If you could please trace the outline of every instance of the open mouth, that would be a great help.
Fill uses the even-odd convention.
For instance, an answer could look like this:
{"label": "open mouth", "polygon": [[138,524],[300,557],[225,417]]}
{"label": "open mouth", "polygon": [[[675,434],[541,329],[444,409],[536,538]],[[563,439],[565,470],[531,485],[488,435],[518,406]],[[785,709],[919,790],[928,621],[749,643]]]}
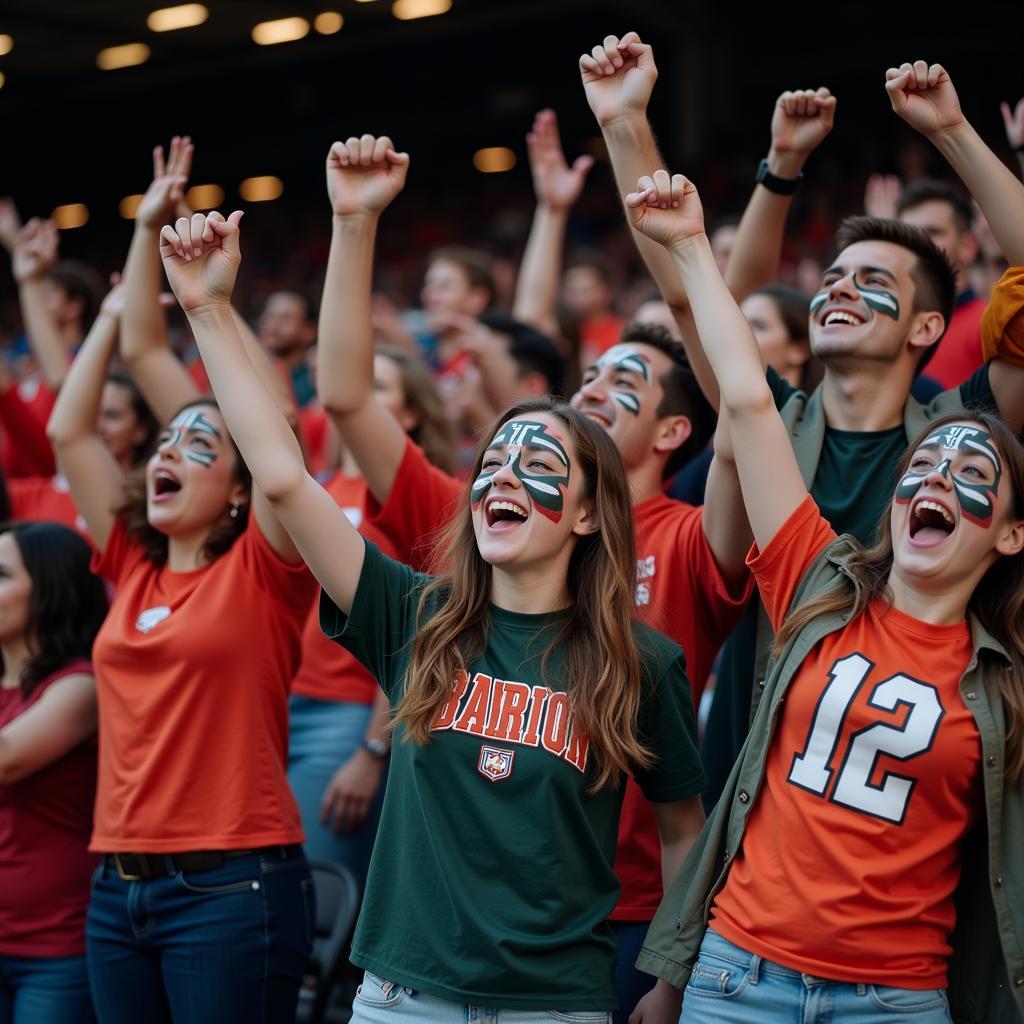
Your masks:
{"label": "open mouth", "polygon": [[834,309],[827,312],[822,322],[824,327],[828,327],[838,325],[846,325],[857,326],[864,323],[866,318],[862,316],[854,311],[846,309]]}
{"label": "open mouth", "polygon": [[586,418],[596,423],[600,426],[606,429],[611,426],[611,419],[602,412],[594,409],[581,410]]}
{"label": "open mouth", "polygon": [[914,504],[911,509],[909,524],[909,536],[917,544],[926,546],[939,543],[952,533],[956,525],[955,520],[951,512],[939,503],[928,499],[922,499]]}
{"label": "open mouth", "polygon": [[155,499],[164,498],[180,491],[182,486],[179,480],[172,474],[165,470],[157,470],[153,478],[153,494]]}
{"label": "open mouth", "polygon": [[512,502],[500,499],[493,499],[485,507],[485,517],[488,527],[499,530],[511,529],[525,522],[528,517],[527,510]]}

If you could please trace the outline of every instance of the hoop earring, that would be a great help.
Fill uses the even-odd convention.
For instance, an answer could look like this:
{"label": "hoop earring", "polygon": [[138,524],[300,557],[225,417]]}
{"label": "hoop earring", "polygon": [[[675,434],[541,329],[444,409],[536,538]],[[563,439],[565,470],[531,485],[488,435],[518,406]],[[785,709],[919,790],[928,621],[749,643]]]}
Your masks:
{"label": "hoop earring", "polygon": [[232,519],[236,519],[239,514],[239,504],[232,504],[230,510],[229,514]]}

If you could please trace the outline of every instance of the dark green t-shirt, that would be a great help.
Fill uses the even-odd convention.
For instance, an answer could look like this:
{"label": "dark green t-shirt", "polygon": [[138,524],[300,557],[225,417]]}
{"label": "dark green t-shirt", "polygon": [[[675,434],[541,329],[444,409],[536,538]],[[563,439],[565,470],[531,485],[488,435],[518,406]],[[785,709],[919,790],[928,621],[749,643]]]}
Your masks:
{"label": "dark green t-shirt", "polygon": [[[866,432],[837,430],[826,426],[821,453],[810,492],[822,513],[839,535],[849,533],[865,544],[872,544],[881,514],[887,509],[896,484],[895,469],[910,441],[902,424],[887,430]],[[716,698],[712,705],[701,754],[709,782],[703,798],[708,812],[715,805],[748,731],[755,662],[759,597],[756,592],[735,630],[724,645],[716,683]],[[997,412],[985,365],[958,388],[964,406]],[[782,409],[797,390],[769,367],[766,375],[778,409]]]}
{"label": "dark green t-shirt", "polygon": [[[619,887],[613,869],[622,788],[586,793],[594,777],[585,739],[574,734],[571,702],[556,650],[541,679],[540,660],[561,616],[517,614],[493,606],[487,651],[454,683],[453,698],[426,746],[404,741],[401,726],[395,732],[387,790],[352,954],[353,962],[392,982],[451,1001],[489,1007],[540,1010],[607,1010],[614,1007],[614,944],[606,920],[616,902]],[[349,649],[379,680],[394,707],[401,698],[421,591],[430,578],[384,556],[370,542],[350,615],[346,617],[322,594],[319,616],[324,633]],[[639,623],[634,628],[644,656],[645,682],[640,714],[640,737],[656,757],[652,769],[635,773],[643,792],[652,801],[676,801],[700,793],[704,779],[695,746],[691,697],[680,647]]]}

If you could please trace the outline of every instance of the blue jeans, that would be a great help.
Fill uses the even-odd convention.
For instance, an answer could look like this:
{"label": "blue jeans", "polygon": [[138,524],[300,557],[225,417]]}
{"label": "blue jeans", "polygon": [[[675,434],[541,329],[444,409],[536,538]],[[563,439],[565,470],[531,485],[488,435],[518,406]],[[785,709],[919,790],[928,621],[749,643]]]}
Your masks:
{"label": "blue jeans", "polygon": [[300,811],[306,837],[305,850],[309,858],[326,860],[343,864],[354,873],[360,885],[364,884],[381,811],[386,775],[382,775],[381,787],[364,823],[353,831],[335,835],[332,828],[319,823],[323,793],[333,775],[359,748],[372,713],[372,706],[354,703],[323,701],[294,694],[289,701],[289,759],[287,776]]}
{"label": "blue jeans", "polygon": [[94,1018],[85,956],[42,958],[23,957],[0,954],[0,1024],[91,1024]]}
{"label": "blue jeans", "polygon": [[313,883],[302,848],[274,848],[227,860],[220,868],[124,882],[110,865],[97,868],[86,925],[89,972],[99,1024],[255,1024],[290,1024],[294,1016],[299,987],[308,964],[315,922]]}
{"label": "blue jeans", "polygon": [[744,951],[710,929],[705,934],[698,959],[684,994],[680,1024],[834,1024],[884,1024],[900,1020],[911,1024],[950,1024],[951,1020],[944,989],[921,991],[875,985],[837,982],[800,973]]}
{"label": "blue jeans", "polygon": [[568,1012],[560,1011],[512,1010],[474,1006],[443,1000],[427,994],[398,986],[367,971],[355,997],[351,1024],[389,1024],[393,1022],[422,1022],[426,1024],[543,1024],[547,1022],[566,1022],[570,1024],[609,1024],[611,1016],[608,1012],[590,1011]]}
{"label": "blue jeans", "polygon": [[637,969],[635,963],[650,926],[650,922],[636,922],[612,921],[611,926],[616,945],[615,986],[619,1008],[613,1015],[613,1024],[627,1024],[629,1018],[641,998],[653,988],[656,980],[653,976]]}

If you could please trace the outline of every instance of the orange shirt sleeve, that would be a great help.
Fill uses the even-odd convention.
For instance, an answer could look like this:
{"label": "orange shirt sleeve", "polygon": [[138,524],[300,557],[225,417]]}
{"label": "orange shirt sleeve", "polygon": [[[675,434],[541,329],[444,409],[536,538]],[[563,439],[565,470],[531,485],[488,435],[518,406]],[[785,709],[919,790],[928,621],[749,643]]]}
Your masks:
{"label": "orange shirt sleeve", "polygon": [[297,617],[300,622],[304,619],[318,590],[318,584],[306,564],[301,562],[296,565],[285,562],[271,546],[262,533],[254,515],[250,515],[248,526],[244,533],[234,543],[241,546],[241,564],[246,578]]}
{"label": "orange shirt sleeve", "polygon": [[795,592],[804,574],[826,547],[837,538],[835,532],[821,513],[809,493],[762,551],[754,544],[746,562],[753,572],[773,628],[777,633],[788,612]]}
{"label": "orange shirt sleeve", "polygon": [[369,522],[389,539],[394,547],[397,559],[420,571],[429,571],[437,542],[451,518],[464,490],[464,484],[433,465],[422,451],[412,440],[407,438],[405,451],[392,490],[382,507],[369,495],[366,509]]}
{"label": "orange shirt sleeve", "polygon": [[94,552],[91,564],[91,571],[116,587],[132,567],[145,557],[142,547],[128,537],[120,520],[116,520],[103,550]]}

